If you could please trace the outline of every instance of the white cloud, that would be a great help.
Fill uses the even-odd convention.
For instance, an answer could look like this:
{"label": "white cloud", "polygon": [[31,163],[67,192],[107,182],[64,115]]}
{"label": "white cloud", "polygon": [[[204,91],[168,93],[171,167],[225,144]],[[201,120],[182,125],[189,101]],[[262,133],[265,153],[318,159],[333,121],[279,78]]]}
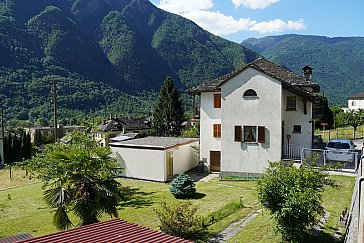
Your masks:
{"label": "white cloud", "polygon": [[273,33],[286,31],[295,30],[302,30],[306,28],[306,27],[303,22],[303,19],[302,19],[295,21],[290,20],[286,22],[285,22],[280,19],[276,19],[274,20],[269,21],[265,21],[258,23],[254,24],[250,29],[250,30],[255,31],[262,33]]}
{"label": "white cloud", "polygon": [[252,9],[263,9],[270,5],[279,1],[280,0],[232,0],[232,1],[236,8],[240,6],[246,7]]}
{"label": "white cloud", "polygon": [[162,9],[173,13],[180,14],[184,14],[194,10],[207,10],[213,7],[213,0],[160,0],[159,4],[156,6]]}
{"label": "white cloud", "polygon": [[243,18],[235,19],[231,16],[227,16],[219,12],[220,11],[215,12],[200,10],[194,10],[196,11],[191,11],[183,15],[185,17],[195,22],[200,26],[206,30],[217,35],[227,35],[241,31],[247,30],[256,23],[256,21],[248,19]]}
{"label": "white cloud", "polygon": [[[259,22],[246,18],[241,18],[237,19],[231,16],[222,13],[218,11],[210,11],[213,7],[213,0],[160,0],[157,6],[158,7],[167,11],[178,14],[193,21],[206,30],[214,34],[224,36],[242,31],[256,31],[262,33],[273,33],[294,30],[301,30],[306,28],[302,19],[295,21],[290,20],[286,22],[279,19],[268,21]],[[271,4],[280,1],[278,0],[232,0],[232,1],[236,7],[241,6],[248,7],[253,9],[264,8]]]}

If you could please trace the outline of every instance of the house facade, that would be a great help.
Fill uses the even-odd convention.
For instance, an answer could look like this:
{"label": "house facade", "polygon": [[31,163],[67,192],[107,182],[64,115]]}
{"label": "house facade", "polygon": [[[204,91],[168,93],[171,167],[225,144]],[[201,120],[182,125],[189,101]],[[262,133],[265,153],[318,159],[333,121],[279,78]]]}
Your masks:
{"label": "house facade", "polygon": [[353,110],[364,109],[364,92],[363,92],[356,94],[349,97],[348,100],[348,110]]}
{"label": "house facade", "polygon": [[255,176],[263,172],[268,165],[268,161],[276,161],[284,159],[292,159],[299,156],[303,147],[308,148],[312,147],[313,131],[312,112],[315,99],[313,93],[319,91],[319,85],[311,81],[312,75],[312,67],[304,67],[305,77],[299,76],[279,66],[264,59],[259,59],[240,69],[190,90],[194,94],[201,95],[200,132],[200,159],[208,165],[211,171],[220,171],[222,175]]}

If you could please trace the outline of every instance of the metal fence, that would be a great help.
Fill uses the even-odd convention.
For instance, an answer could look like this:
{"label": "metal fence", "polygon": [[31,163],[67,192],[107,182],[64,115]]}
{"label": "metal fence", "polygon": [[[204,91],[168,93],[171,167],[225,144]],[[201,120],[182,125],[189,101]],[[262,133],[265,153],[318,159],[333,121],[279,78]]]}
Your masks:
{"label": "metal fence", "polygon": [[342,169],[346,169],[356,171],[358,168],[359,160],[361,153],[360,151],[352,152],[335,151],[331,150],[316,149],[302,148],[301,161],[301,163],[303,163],[307,160],[315,160],[315,162],[321,165],[325,165],[329,164],[338,163],[342,165]]}
{"label": "metal fence", "polygon": [[[363,198],[364,192],[364,180],[363,173],[364,175],[363,160],[364,156],[362,155],[358,165],[356,182],[353,193],[351,205],[347,219],[346,224],[346,232],[344,242],[347,243],[364,243],[364,196]],[[363,148],[362,153],[363,155]]]}

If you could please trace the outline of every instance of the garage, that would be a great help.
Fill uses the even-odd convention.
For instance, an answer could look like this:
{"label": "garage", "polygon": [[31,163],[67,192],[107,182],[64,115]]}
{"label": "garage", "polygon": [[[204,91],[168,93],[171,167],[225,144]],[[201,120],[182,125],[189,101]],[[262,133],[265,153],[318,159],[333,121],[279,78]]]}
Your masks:
{"label": "garage", "polygon": [[198,166],[198,149],[199,143],[198,139],[188,138],[162,137],[145,137],[147,138],[142,138],[119,142],[111,143],[109,144],[118,161],[119,161],[124,170],[121,176],[131,178],[163,182],[168,181],[176,175]]}

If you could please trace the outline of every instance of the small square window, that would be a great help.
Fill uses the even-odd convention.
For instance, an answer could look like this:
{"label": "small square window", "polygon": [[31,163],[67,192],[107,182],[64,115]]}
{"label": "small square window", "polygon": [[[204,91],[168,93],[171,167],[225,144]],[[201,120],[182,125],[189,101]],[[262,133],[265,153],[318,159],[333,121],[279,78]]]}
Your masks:
{"label": "small square window", "polygon": [[294,125],[293,128],[293,133],[301,133],[301,125]]}
{"label": "small square window", "polygon": [[221,136],[221,124],[213,124],[213,137],[220,138]]}
{"label": "small square window", "polygon": [[296,97],[294,96],[288,96],[287,99],[287,110],[296,110]]}

